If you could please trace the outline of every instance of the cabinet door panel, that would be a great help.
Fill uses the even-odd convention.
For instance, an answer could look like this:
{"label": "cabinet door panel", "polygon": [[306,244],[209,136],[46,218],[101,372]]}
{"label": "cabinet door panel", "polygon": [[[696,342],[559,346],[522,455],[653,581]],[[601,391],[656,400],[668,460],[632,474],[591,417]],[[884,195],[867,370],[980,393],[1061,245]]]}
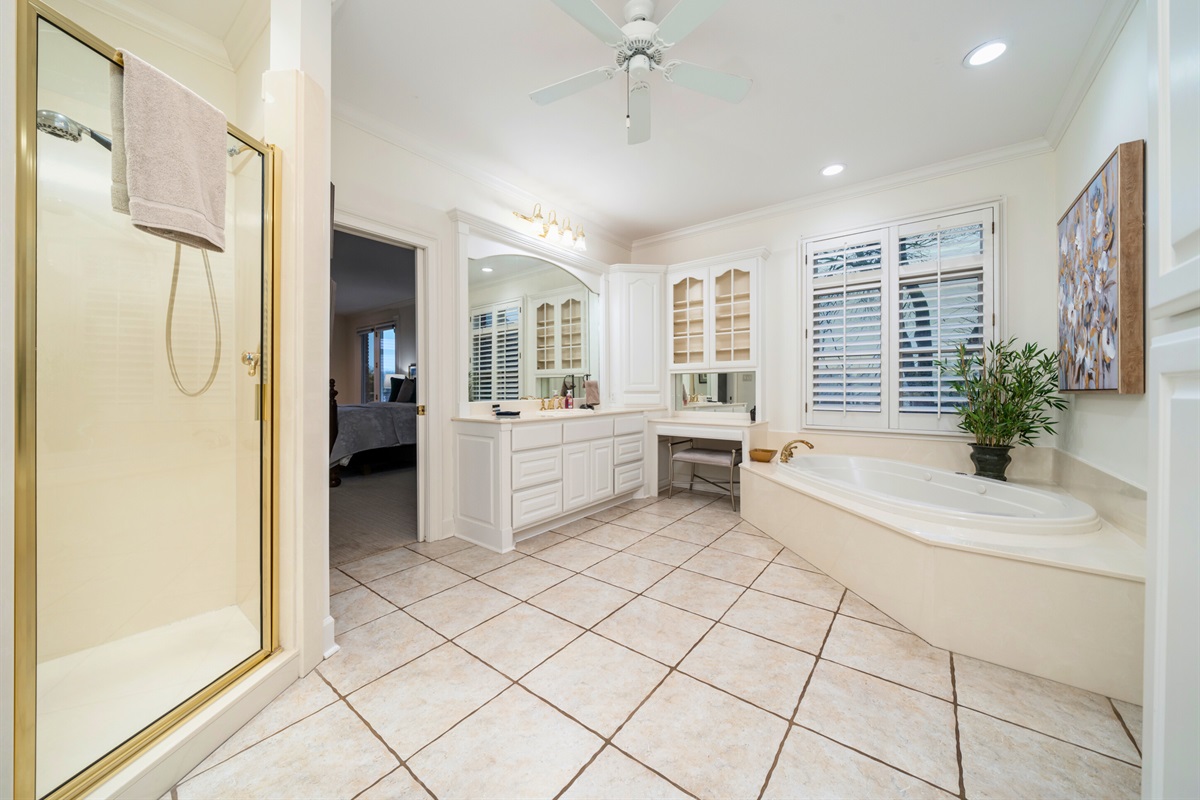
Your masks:
{"label": "cabinet door panel", "polygon": [[644,459],[644,434],[631,434],[614,439],[615,450],[614,459],[614,464],[624,464]]}
{"label": "cabinet door panel", "polygon": [[512,493],[513,511],[513,529],[519,529],[542,520],[558,516],[563,512],[562,495],[562,486],[560,482]]}
{"label": "cabinet door panel", "polygon": [[590,451],[589,502],[598,502],[614,495],[614,474],[613,470],[614,458],[613,440],[602,440],[590,442]]}
{"label": "cabinet door panel", "polygon": [[589,501],[589,473],[590,445],[585,442],[562,447],[563,459],[563,510],[568,511],[585,506]]}
{"label": "cabinet door panel", "polygon": [[614,471],[614,490],[616,494],[621,494],[640,488],[644,482],[644,462],[638,462],[616,467]]}
{"label": "cabinet door panel", "polygon": [[561,480],[562,466],[562,452],[559,446],[545,449],[515,453],[512,458],[512,480],[514,489],[522,489],[550,482]]}

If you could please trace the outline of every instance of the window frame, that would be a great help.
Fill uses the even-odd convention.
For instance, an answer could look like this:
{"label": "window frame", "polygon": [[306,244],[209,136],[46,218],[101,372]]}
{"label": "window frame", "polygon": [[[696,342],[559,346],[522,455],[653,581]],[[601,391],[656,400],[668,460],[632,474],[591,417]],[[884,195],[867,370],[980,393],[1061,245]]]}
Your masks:
{"label": "window frame", "polygon": [[[397,360],[398,350],[399,325],[394,321],[387,321],[361,327],[356,330],[359,342],[360,402],[365,403],[382,401],[385,391],[382,384],[385,375],[398,373],[398,364],[392,363],[392,370],[385,370],[382,361],[383,354],[382,333],[389,330],[393,333],[393,362]],[[370,397],[368,396],[367,379],[368,373],[372,374],[373,384]],[[375,370],[369,370],[370,358],[374,358]],[[366,353],[367,347],[371,347],[372,351],[369,359]]]}
{"label": "window frame", "polygon": [[[1004,324],[1001,284],[1003,256],[1001,215],[1002,201],[992,201],[948,208],[831,233],[803,237],[798,244],[798,279],[802,346],[798,348],[803,396],[800,410],[803,427],[821,431],[904,435],[961,436],[957,413],[941,411],[926,413],[900,411],[900,313],[901,283],[923,273],[918,270],[900,271],[899,242],[902,229],[957,217],[978,216],[984,220],[984,254],[982,258],[983,338],[985,343],[999,338]],[[862,241],[881,231],[883,242],[881,293],[882,354],[880,372],[880,412],[818,411],[814,402],[813,347],[813,290],[821,288],[814,279],[809,257],[816,247]]]}

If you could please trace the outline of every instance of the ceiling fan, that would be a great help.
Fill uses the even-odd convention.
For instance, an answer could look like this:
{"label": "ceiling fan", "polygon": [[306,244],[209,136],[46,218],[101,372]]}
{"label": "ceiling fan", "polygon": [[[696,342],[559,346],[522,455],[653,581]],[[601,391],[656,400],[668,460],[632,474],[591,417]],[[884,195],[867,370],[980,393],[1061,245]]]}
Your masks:
{"label": "ceiling fan", "polygon": [[629,145],[644,142],[650,138],[650,87],[646,80],[653,71],[661,71],[666,80],[684,87],[734,103],[740,102],[750,90],[752,83],[750,79],[678,60],[664,61],[664,53],[678,43],[722,6],[726,0],[680,0],[660,23],[650,21],[654,11],[654,0],[629,0],[624,7],[625,25],[620,27],[591,0],[551,0],[559,7],[615,51],[616,67],[602,67],[532,92],[530,98],[540,105],[546,105],[611,79],[621,70],[628,75],[628,101],[626,122]]}

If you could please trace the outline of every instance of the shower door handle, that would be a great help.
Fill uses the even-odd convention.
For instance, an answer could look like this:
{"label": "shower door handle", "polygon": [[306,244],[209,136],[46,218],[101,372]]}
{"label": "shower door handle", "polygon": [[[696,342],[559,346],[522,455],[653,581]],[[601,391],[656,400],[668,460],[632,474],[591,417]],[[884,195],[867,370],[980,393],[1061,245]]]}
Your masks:
{"label": "shower door handle", "polygon": [[248,367],[248,375],[252,377],[256,375],[259,364],[262,356],[257,352],[251,351],[244,351],[241,356],[241,362]]}

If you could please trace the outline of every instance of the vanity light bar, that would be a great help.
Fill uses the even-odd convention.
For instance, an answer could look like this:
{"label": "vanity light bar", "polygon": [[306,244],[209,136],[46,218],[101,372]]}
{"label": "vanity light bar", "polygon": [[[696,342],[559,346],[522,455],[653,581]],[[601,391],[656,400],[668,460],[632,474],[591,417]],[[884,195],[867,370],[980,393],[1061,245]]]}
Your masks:
{"label": "vanity light bar", "polygon": [[527,224],[530,235],[580,251],[587,251],[587,246],[582,224],[573,230],[568,217],[560,224],[554,210],[550,210],[548,218],[543,215],[541,203],[536,203],[532,215],[525,215],[517,211],[512,211],[515,217]]}

